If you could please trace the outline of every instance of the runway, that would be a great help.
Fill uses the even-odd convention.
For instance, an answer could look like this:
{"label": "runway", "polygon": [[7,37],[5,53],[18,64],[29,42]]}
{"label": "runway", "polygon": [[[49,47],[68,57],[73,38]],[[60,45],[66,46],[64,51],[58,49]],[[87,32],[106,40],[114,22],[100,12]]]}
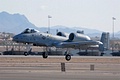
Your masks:
{"label": "runway", "polygon": [[38,72],[40,73],[36,72],[32,73],[34,72],[15,72],[13,73],[0,73],[0,80],[120,80],[119,74],[120,76],[120,74],[112,73],[98,72],[78,72],[80,73],[72,72],[68,72],[64,73],[60,72]]}
{"label": "runway", "polygon": [[[104,57],[92,56],[88,57],[83,56],[79,57],[73,56],[71,61],[66,61],[64,58],[64,56],[51,56],[47,59],[44,59],[40,56],[4,56],[0,56],[0,80],[120,80],[120,58],[118,57]],[[61,62],[65,63],[65,67],[66,71],[64,72],[61,71]],[[90,70],[90,65],[94,65],[94,70]]]}

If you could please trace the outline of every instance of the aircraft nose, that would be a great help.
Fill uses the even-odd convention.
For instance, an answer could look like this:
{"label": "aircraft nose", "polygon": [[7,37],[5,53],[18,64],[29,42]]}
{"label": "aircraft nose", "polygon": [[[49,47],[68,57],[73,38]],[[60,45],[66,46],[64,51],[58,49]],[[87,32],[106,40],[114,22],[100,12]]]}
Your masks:
{"label": "aircraft nose", "polygon": [[15,41],[19,40],[18,39],[18,35],[15,35],[12,40]]}

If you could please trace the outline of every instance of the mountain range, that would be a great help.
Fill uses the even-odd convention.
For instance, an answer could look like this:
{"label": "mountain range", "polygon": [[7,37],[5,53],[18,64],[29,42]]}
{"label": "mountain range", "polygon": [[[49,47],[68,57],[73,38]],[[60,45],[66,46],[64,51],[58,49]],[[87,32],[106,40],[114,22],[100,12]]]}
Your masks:
{"label": "mountain range", "polygon": [[5,32],[14,33],[18,33],[25,29],[26,28],[30,27],[31,28],[36,28],[36,26],[30,22],[28,20],[24,15],[18,14],[10,14],[6,12],[1,12],[0,15],[0,32]]}
{"label": "mountain range", "polygon": [[[42,27],[36,26],[28,20],[25,16],[18,13],[16,14],[11,14],[7,12],[4,11],[0,13],[0,32],[4,32],[13,33],[17,34],[23,31],[24,29],[29,28],[34,28],[42,32],[44,32],[48,31],[48,28],[46,27]],[[56,34],[57,29],[59,31],[60,31],[68,33],[79,31],[85,31],[83,32],[89,36],[93,37],[97,36],[100,37],[100,36],[103,31],[95,30],[97,29],[92,29],[81,27],[69,27],[61,25],[57,25],[55,26],[51,26],[50,29],[50,33],[52,34]],[[115,34],[118,38],[120,34],[120,31]]]}

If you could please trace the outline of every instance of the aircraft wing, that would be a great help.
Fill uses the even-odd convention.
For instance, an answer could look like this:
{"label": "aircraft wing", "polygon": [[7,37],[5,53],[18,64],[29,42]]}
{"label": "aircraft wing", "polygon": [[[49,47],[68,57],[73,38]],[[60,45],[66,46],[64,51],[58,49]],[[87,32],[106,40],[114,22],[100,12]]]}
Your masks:
{"label": "aircraft wing", "polygon": [[63,42],[59,43],[56,47],[61,48],[78,48],[84,46],[88,47],[89,46],[94,45],[98,45],[103,43],[99,41],[95,41],[89,40],[91,41],[85,41],[73,42]]}

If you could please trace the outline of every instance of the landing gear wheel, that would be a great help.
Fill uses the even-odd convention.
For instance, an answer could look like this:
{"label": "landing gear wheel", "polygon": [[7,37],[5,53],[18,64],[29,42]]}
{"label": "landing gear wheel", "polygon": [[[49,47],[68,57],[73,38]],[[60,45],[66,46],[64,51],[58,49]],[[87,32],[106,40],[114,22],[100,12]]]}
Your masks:
{"label": "landing gear wheel", "polygon": [[48,57],[48,53],[44,52],[43,52],[42,56],[44,57],[42,58],[47,58]]}
{"label": "landing gear wheel", "polygon": [[105,54],[103,53],[102,52],[100,56],[103,56]]}
{"label": "landing gear wheel", "polygon": [[71,60],[71,55],[69,54],[68,53],[65,57],[65,58],[67,61]]}
{"label": "landing gear wheel", "polygon": [[29,54],[26,52],[24,52],[24,55],[27,56]]}

